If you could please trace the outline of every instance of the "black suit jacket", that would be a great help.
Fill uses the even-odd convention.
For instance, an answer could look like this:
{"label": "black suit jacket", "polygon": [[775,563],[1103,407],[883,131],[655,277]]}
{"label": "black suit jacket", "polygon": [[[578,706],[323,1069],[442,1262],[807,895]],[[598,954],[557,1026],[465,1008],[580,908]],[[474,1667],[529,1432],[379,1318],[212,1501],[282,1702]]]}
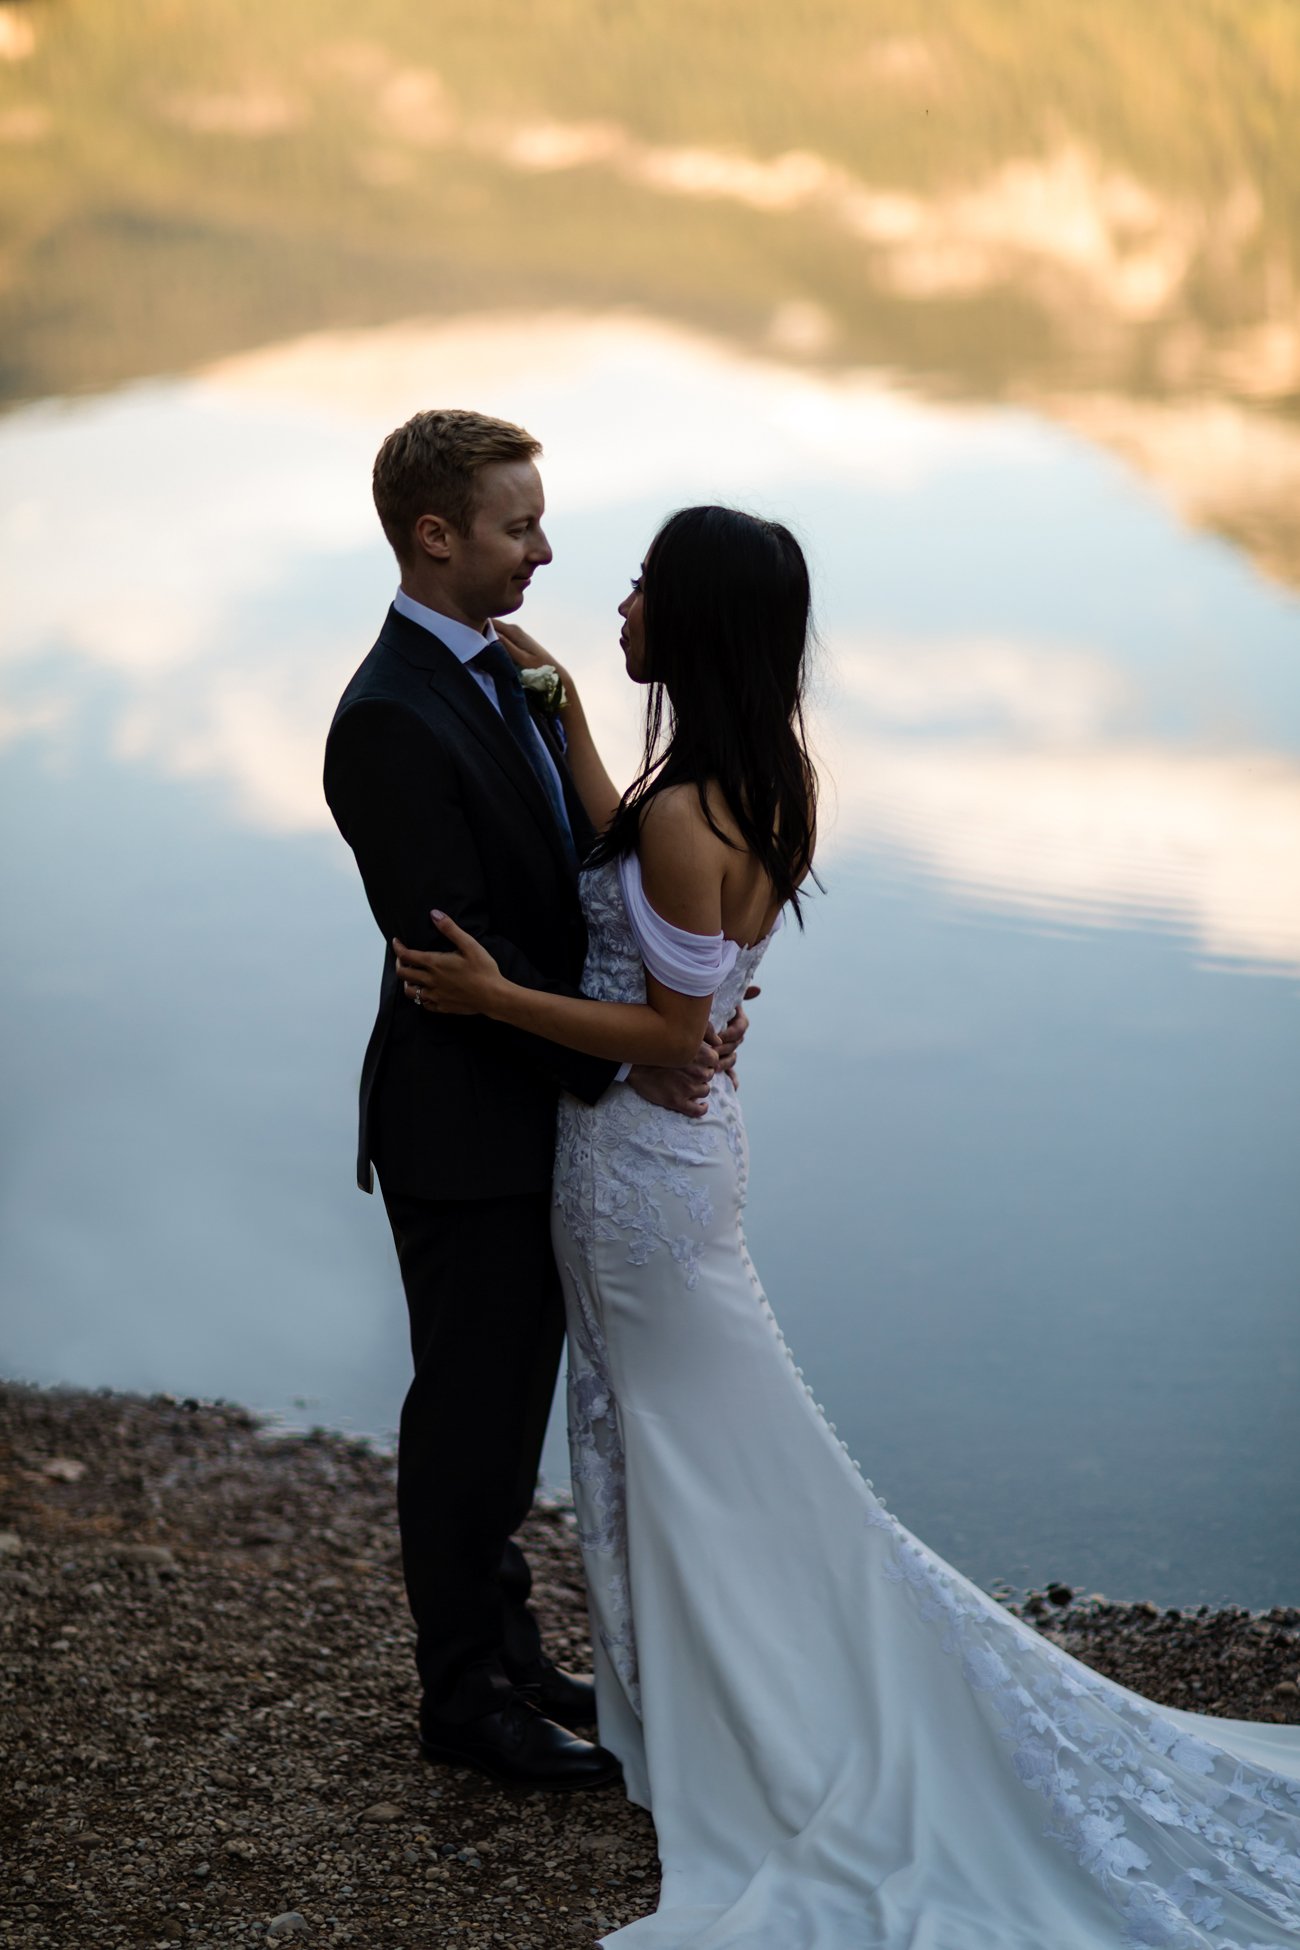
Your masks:
{"label": "black suit jacket", "polygon": [[[544,991],[576,993],[587,947],[575,878],[545,795],[507,726],[459,659],[432,634],[391,608],[377,642],[349,684],[336,711],[325,750],[325,794],[336,822],[356,857],[369,902],[385,943],[379,1007],[361,1076],[358,1182],[368,1192],[377,1167],[386,1191],[430,1198],[497,1197],[545,1189],[552,1173],[556,1100],[561,1087],[593,1103],[612,1080],[616,1066],[481,1018],[445,1016],[417,1008],[402,994],[390,941],[395,935],[414,948],[445,948],[428,912],[437,906],[484,943],[509,979]],[[539,712],[534,717],[558,763],[579,856],[594,838],[547,719]]]}

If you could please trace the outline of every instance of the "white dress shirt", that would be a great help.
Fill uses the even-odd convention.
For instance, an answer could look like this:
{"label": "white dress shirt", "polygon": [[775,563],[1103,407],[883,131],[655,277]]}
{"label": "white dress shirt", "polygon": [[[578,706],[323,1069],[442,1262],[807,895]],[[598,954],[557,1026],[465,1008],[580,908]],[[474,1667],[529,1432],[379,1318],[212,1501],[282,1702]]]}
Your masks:
{"label": "white dress shirt", "polygon": [[[491,642],[499,640],[490,620],[482,634],[466,623],[449,617],[419,602],[400,587],[393,599],[393,606],[400,614],[437,637],[467,669],[468,673],[480,686],[496,711],[501,715],[495,684],[490,674],[474,667],[471,660]],[[563,785],[553,757],[535,724],[533,730],[539,748],[556,781],[562,805],[564,801]],[[625,1062],[616,1073],[615,1082],[623,1082],[630,1072],[631,1064]]]}
{"label": "white dress shirt", "polygon": [[[417,601],[400,587],[393,599],[393,606],[399,613],[437,637],[467,669],[500,716],[501,714],[495,683],[490,674],[474,667],[471,660],[489,644],[499,640],[491,621],[482,634],[466,623],[448,617]],[[534,723],[533,735],[557,786],[560,804],[564,804],[563,786],[553,756]]]}

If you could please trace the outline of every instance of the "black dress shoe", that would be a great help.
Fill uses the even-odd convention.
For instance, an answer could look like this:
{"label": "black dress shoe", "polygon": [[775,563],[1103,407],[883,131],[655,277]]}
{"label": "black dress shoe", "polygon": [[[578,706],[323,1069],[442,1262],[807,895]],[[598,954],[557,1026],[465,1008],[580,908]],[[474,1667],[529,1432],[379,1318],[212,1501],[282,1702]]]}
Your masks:
{"label": "black dress shoe", "polygon": [[570,1674],[547,1661],[537,1677],[520,1686],[519,1690],[549,1719],[565,1727],[577,1728],[595,1725],[597,1717],[595,1687],[593,1681]]}
{"label": "black dress shoe", "polygon": [[422,1710],[420,1718],[420,1746],[428,1759],[473,1768],[499,1782],[513,1787],[568,1791],[599,1787],[619,1779],[622,1770],[614,1756],[599,1746],[578,1738],[545,1716],[518,1691],[510,1696],[501,1709],[464,1723],[440,1722]]}

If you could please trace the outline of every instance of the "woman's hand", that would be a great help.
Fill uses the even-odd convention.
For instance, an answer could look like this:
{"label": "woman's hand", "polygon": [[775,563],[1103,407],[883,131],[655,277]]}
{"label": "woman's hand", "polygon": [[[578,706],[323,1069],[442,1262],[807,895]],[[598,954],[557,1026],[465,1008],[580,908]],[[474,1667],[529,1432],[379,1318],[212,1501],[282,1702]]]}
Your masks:
{"label": "woman's hand", "polygon": [[455,952],[411,950],[394,937],[398,977],[403,981],[404,993],[419,1006],[435,1012],[457,1015],[491,1014],[491,1000],[507,986],[496,962],[474,937],[463,930],[438,909],[430,912],[435,925],[451,944]]}
{"label": "woman's hand", "polygon": [[494,620],[494,627],[516,666],[522,669],[533,669],[548,665],[556,669],[566,689],[570,689],[572,681],[567,672],[537,640],[513,622]]}
{"label": "woman's hand", "polygon": [[494,618],[493,626],[517,666],[521,668],[534,668],[555,661],[538,641],[516,624]]}

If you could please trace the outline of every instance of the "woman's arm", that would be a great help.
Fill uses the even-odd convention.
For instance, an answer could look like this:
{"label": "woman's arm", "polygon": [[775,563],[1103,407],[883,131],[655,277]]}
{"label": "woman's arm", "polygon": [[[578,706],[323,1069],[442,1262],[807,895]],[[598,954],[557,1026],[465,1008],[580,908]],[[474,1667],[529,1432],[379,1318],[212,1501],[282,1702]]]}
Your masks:
{"label": "woman's arm", "polygon": [[560,715],[567,743],[566,762],[588,817],[598,834],[607,828],[621,798],[606,770],[597,749],[573,677],[532,637],[513,623],[497,621],[494,626],[518,666],[526,669],[551,664],[560,676],[568,700]]}
{"label": "woman's arm", "polygon": [[[595,1056],[656,1066],[678,1066],[694,1058],[707,1026],[711,996],[686,996],[664,986],[647,972],[645,1004],[603,1002],[545,993],[509,982],[485,948],[444,914],[434,913],[434,922],[455,952],[418,952],[395,940],[399,974],[409,994],[425,1007],[456,1014],[482,1014]],[[693,792],[662,794],[642,834],[642,870],[677,926],[708,937],[721,932],[722,845],[705,825]]]}

